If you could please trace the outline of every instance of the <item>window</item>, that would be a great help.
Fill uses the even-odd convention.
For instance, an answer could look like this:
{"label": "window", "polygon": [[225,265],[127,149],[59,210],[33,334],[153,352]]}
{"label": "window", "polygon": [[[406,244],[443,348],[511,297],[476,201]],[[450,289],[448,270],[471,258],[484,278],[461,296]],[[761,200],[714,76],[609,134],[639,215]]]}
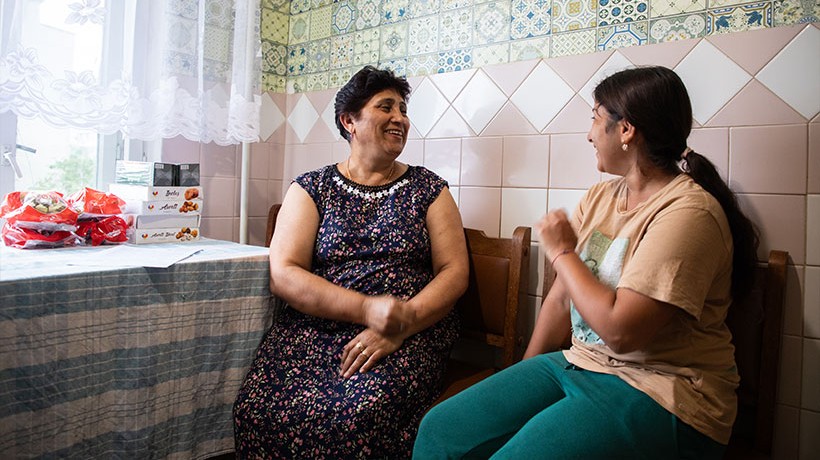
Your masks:
{"label": "window", "polygon": [[[0,171],[0,192],[32,187],[54,188],[69,194],[81,183],[103,189],[112,181],[115,159],[160,161],[160,139],[182,135],[187,139],[224,145],[258,141],[259,124],[259,0],[180,1],[140,0],[16,0],[0,2]],[[134,139],[155,139],[144,142]]]}
{"label": "window", "polygon": [[[7,155],[3,162],[3,194],[13,190],[56,190],[69,194],[88,186],[102,188],[109,178],[103,165],[112,164],[121,152],[121,138],[120,134],[100,135],[93,131],[66,127],[55,127],[39,118],[26,118],[7,111],[3,120],[5,125],[16,126],[16,130],[6,130],[2,141]],[[102,30],[103,23],[99,15],[102,10],[88,10],[66,15],[67,2],[60,0],[44,0],[40,2],[22,2],[22,20],[18,40],[24,47],[36,49],[39,62],[50,68],[59,68],[75,74],[65,78],[68,83],[83,83],[82,79],[94,78],[98,82],[104,71],[101,64],[104,60],[104,40],[121,41],[121,30]],[[88,71],[97,71],[96,75]],[[82,107],[82,100],[77,107]]]}

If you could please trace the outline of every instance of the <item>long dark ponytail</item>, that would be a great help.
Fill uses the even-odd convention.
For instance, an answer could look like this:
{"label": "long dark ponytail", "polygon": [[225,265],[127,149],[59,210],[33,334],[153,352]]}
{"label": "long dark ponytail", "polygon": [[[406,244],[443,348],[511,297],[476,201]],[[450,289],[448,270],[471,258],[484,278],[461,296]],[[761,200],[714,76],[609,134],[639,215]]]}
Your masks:
{"label": "long dark ponytail", "polygon": [[593,93],[594,99],[608,110],[614,120],[626,119],[640,131],[644,138],[649,158],[655,166],[676,174],[683,171],[719,202],[727,218],[732,234],[734,247],[733,254],[732,293],[735,299],[743,298],[751,289],[759,241],[758,231],[755,225],[741,210],[735,195],[722,179],[715,167],[707,158],[687,148],[686,141],[691,131],[692,121],[691,103],[685,86],[675,71],[659,66],[628,69],[611,75],[598,84]]}

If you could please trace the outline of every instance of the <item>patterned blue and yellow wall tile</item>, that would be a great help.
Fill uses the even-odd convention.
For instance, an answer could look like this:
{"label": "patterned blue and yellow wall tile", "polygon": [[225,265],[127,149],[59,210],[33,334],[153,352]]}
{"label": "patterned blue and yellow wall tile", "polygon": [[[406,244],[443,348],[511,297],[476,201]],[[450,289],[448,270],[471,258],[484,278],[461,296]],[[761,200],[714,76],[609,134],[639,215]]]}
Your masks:
{"label": "patterned blue and yellow wall tile", "polygon": [[687,13],[691,13],[705,10],[707,6],[707,0],[651,0],[648,2],[650,5],[650,18],[654,19],[656,18],[668,16],[675,16]]}
{"label": "patterned blue and yellow wall tile", "polygon": [[277,11],[263,9],[262,11],[260,35],[262,39],[281,44],[287,44],[289,37],[288,33],[290,17]]}
{"label": "patterned blue and yellow wall tile", "polygon": [[816,0],[776,0],[773,2],[774,10],[774,22],[775,26],[816,22],[820,21],[820,1]]}
{"label": "patterned blue and yellow wall tile", "polygon": [[326,6],[310,11],[310,40],[324,39],[330,37],[331,33],[332,6]]}
{"label": "patterned blue and yellow wall tile", "polygon": [[492,2],[483,4],[476,5],[473,10],[474,29],[473,32],[473,45],[483,45],[505,41],[509,40],[511,35],[510,28],[511,23],[510,8],[509,2]]}
{"label": "patterned blue and yellow wall tile", "polygon": [[380,57],[379,53],[380,49],[380,29],[376,28],[356,32],[354,40],[354,60],[353,64],[356,66],[362,66],[370,64],[374,64],[378,62]]}
{"label": "patterned blue and yellow wall tile", "polygon": [[370,28],[377,27],[381,24],[381,1],[377,0],[373,1],[367,0],[357,0],[356,5],[358,13],[356,20],[356,26],[357,30],[362,30]]}
{"label": "patterned blue and yellow wall tile", "polygon": [[511,21],[510,39],[518,39],[529,38],[546,35],[551,32],[551,28],[552,0],[513,0],[510,7]]}
{"label": "patterned blue and yellow wall tile", "polygon": [[287,48],[285,45],[263,40],[261,44],[262,59],[261,64],[263,73],[272,73],[277,75],[286,76],[287,72],[286,62],[287,56]]}
{"label": "patterned blue and yellow wall tile", "polygon": [[407,76],[407,58],[402,58],[383,62],[379,66],[380,68],[391,69],[396,75],[403,76]]}
{"label": "patterned blue and yellow wall tile", "polygon": [[286,60],[287,73],[289,76],[294,75],[300,75],[306,72],[307,61],[308,57],[306,47],[299,45],[288,46],[287,61]]}
{"label": "patterned blue and yellow wall tile", "polygon": [[347,67],[353,65],[355,32],[342,35],[331,37],[330,52],[330,56],[329,69],[337,69]]}
{"label": "patterned blue and yellow wall tile", "polygon": [[408,21],[408,55],[428,54],[439,50],[438,16],[433,15],[415,19]]}
{"label": "patterned blue and yellow wall tile", "polygon": [[314,41],[308,43],[306,49],[307,58],[305,65],[305,73],[311,74],[316,73],[324,73],[329,69],[330,57],[330,39],[328,38]]}
{"label": "patterned blue and yellow wall tile", "polygon": [[387,25],[381,28],[379,59],[382,61],[406,57],[408,54],[408,22],[405,21],[400,23]]}
{"label": "patterned blue and yellow wall tile", "polygon": [[706,32],[706,20],[704,14],[692,14],[687,15],[668,17],[650,21],[649,38],[650,43],[657,43],[703,37]]}
{"label": "patterned blue and yellow wall tile", "polygon": [[596,0],[553,0],[552,13],[552,32],[557,33],[577,30],[595,27],[597,24],[597,4]]}
{"label": "patterned blue and yellow wall tile", "polygon": [[408,0],[382,0],[382,5],[381,24],[390,24],[405,21],[408,16]]}
{"label": "patterned blue and yellow wall tile", "polygon": [[469,47],[472,45],[473,12],[472,8],[462,8],[442,12],[439,16],[439,42],[440,50],[443,51],[460,48]]}
{"label": "patterned blue and yellow wall tile", "polygon": [[294,15],[305,12],[310,10],[311,3],[310,0],[291,0],[290,3],[290,15]]}
{"label": "patterned blue and yellow wall tile", "polygon": [[[524,60],[582,54],[622,47],[701,37],[707,35],[808,22],[817,22],[820,4],[817,0],[775,0],[751,2],[740,0],[338,0],[261,0],[261,21],[263,89],[275,91],[304,91],[324,85],[340,86],[363,65],[387,66],[406,76],[419,76]],[[175,22],[176,53],[168,56],[166,64],[185,74],[197,52],[196,44],[186,40],[186,27],[194,27],[199,13],[196,0],[172,0],[168,9]],[[230,52],[229,37],[205,44],[210,78],[225,78],[221,63]],[[209,27],[222,27],[231,14],[225,0],[208,0],[204,19]]]}
{"label": "patterned blue and yellow wall tile", "polygon": [[572,55],[585,54],[595,52],[596,48],[596,31],[593,29],[587,29],[585,30],[573,31],[562,33],[552,35],[550,54],[551,57],[556,57]]}
{"label": "patterned blue and yellow wall tile", "polygon": [[648,16],[648,5],[646,0],[598,0],[598,27],[629,22],[646,20]]}
{"label": "patterned blue and yellow wall tile", "polygon": [[337,3],[333,7],[331,26],[333,35],[339,35],[354,31],[357,15],[358,13],[354,3],[352,1],[344,0]]}
{"label": "patterned blue and yellow wall tile", "polygon": [[647,21],[635,21],[626,23],[597,28],[598,42],[597,48],[600,51],[622,48],[632,46],[638,46],[647,43],[648,37],[648,25]]}
{"label": "patterned blue and yellow wall tile", "polygon": [[547,58],[550,54],[550,50],[551,36],[545,36],[543,37],[538,37],[522,40],[518,40],[510,42],[510,61],[521,61],[540,58]]}
{"label": "patterned blue and yellow wall tile", "polygon": [[408,9],[408,18],[419,18],[424,16],[437,14],[439,12],[440,4],[439,0],[414,0],[409,2]]}
{"label": "patterned blue and yellow wall tile", "polygon": [[772,2],[763,2],[761,3],[752,3],[730,7],[711,9],[707,13],[706,35],[735,32],[763,28],[772,26]]}
{"label": "patterned blue and yellow wall tile", "polygon": [[299,13],[300,14],[291,15],[289,20],[288,43],[289,46],[307,42],[310,38],[310,11]]}
{"label": "patterned blue and yellow wall tile", "polygon": [[439,60],[439,56],[437,52],[431,54],[412,56],[408,56],[407,69],[407,74],[418,76],[429,75],[437,73]]}
{"label": "patterned blue and yellow wall tile", "polygon": [[511,61],[510,56],[510,41],[498,44],[490,45],[478,47],[474,47],[472,54],[474,67],[483,67],[489,65],[503,64]]}
{"label": "patterned blue and yellow wall tile", "polygon": [[470,49],[462,49],[439,53],[438,67],[435,73],[442,73],[465,70],[469,69],[473,67],[472,57]]}

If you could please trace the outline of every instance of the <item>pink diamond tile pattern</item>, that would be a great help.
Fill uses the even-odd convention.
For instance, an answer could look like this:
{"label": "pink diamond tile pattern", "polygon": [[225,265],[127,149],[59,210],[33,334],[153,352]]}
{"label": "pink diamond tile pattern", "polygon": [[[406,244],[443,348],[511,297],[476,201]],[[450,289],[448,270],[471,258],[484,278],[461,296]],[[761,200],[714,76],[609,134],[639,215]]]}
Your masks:
{"label": "pink diamond tile pattern", "polygon": [[[686,84],[693,102],[696,126],[741,126],[760,123],[765,119],[765,124],[795,123],[816,118],[820,112],[820,91],[810,91],[820,79],[820,61],[803,58],[820,53],[820,29],[809,25],[743,32],[744,42],[752,44],[758,51],[753,53],[726,35],[622,48],[617,51],[513,62],[474,69],[415,77],[409,115],[417,138],[443,138],[455,136],[554,133],[585,130],[579,126],[593,103],[591,92],[597,82],[615,71],[635,65],[660,64],[675,68]],[[263,139],[286,122],[290,133],[301,141],[318,132],[338,140],[332,110],[333,88],[294,99],[287,116],[269,101],[263,104]],[[339,84],[358,68],[353,67],[340,73]],[[320,119],[328,131],[313,131],[314,126]],[[464,11],[452,11],[452,15],[463,15]],[[431,56],[431,67],[439,57]]]}

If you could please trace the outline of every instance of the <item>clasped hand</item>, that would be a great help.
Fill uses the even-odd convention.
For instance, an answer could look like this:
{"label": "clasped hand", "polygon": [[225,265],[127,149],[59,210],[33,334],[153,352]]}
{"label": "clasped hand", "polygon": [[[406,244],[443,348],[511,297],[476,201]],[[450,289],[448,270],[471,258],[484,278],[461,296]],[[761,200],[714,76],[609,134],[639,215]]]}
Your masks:
{"label": "clasped hand", "polygon": [[565,211],[558,209],[549,212],[540,219],[535,225],[535,231],[538,236],[540,245],[549,261],[553,261],[555,257],[565,250],[574,250],[577,245],[577,236],[569,221]]}
{"label": "clasped hand", "polygon": [[401,345],[406,337],[406,333],[415,320],[415,313],[410,305],[398,298],[388,295],[382,295],[366,298],[364,305],[367,328],[343,347],[341,373],[344,378],[348,378],[357,372],[367,372],[384,357],[397,350]]}
{"label": "clasped hand", "polygon": [[406,302],[396,297],[390,295],[370,296],[365,300],[363,306],[365,313],[366,325],[376,331],[386,335],[398,334],[404,332],[405,329],[415,321],[415,313],[411,306]]}

